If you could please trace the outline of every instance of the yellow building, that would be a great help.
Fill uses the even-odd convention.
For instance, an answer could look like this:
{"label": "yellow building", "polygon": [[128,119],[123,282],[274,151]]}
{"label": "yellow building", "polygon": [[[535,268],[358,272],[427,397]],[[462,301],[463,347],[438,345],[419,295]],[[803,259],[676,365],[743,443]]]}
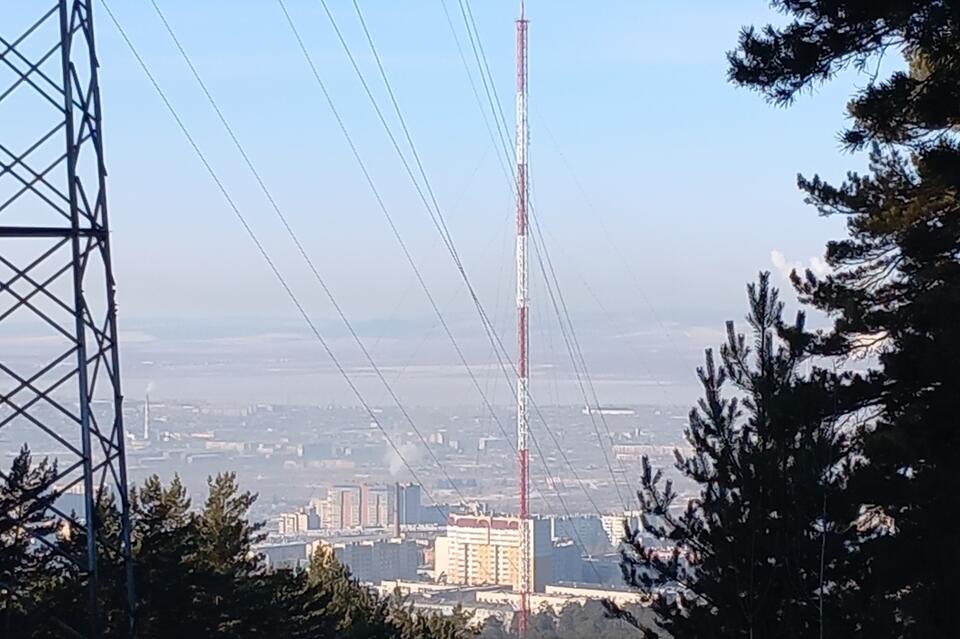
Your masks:
{"label": "yellow building", "polygon": [[[470,585],[504,585],[519,589],[519,559],[522,521],[517,517],[489,515],[461,515],[451,514],[448,519],[446,535],[436,538],[435,557],[435,575],[446,583]],[[533,583],[534,591],[540,591],[552,578],[552,545],[549,521],[537,518],[527,520],[526,524],[531,527]]]}

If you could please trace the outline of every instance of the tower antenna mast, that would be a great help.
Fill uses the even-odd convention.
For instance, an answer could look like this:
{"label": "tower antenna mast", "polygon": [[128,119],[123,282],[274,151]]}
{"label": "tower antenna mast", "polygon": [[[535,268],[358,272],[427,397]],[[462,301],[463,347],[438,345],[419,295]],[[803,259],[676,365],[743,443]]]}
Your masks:
{"label": "tower antenna mast", "polygon": [[528,627],[532,569],[532,533],[528,506],[529,472],[528,442],[529,436],[529,373],[528,350],[529,343],[527,239],[528,233],[528,196],[529,188],[527,155],[529,146],[527,108],[527,30],[528,22],[525,17],[525,1],[520,1],[520,16],[516,23],[516,163],[517,197],[516,290],[518,322],[517,437],[519,488],[519,513],[521,533],[519,571],[519,583],[520,605],[518,626],[521,636],[525,636]]}

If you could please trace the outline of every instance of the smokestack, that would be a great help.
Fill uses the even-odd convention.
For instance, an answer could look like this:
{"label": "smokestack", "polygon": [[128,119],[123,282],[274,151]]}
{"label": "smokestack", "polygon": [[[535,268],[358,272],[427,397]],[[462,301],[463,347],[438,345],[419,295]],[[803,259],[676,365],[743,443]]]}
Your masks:
{"label": "smokestack", "polygon": [[150,434],[149,430],[150,424],[150,405],[149,394],[146,394],[144,410],[143,435],[143,441],[149,441]]}
{"label": "smokestack", "polygon": [[397,539],[401,538],[400,508],[401,490],[399,482],[395,482],[395,494],[394,517],[394,535]]}

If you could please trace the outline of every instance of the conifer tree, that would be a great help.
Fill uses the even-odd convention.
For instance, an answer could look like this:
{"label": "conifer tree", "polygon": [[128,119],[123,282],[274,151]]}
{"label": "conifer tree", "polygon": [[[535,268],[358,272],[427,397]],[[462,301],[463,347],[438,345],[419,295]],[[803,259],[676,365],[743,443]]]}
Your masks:
{"label": "conifer tree", "polygon": [[25,446],[14,459],[10,469],[0,481],[0,632],[3,636],[11,636],[14,627],[31,626],[47,613],[41,597],[45,554],[28,552],[38,536],[49,536],[55,532],[55,523],[48,515],[47,508],[54,502],[54,496],[46,489],[56,475],[56,467],[45,460],[34,466],[28,450]]}
{"label": "conifer tree", "polygon": [[195,520],[191,512],[191,502],[178,476],[166,488],[155,474],[146,480],[141,487],[132,489],[130,503],[134,527],[135,583],[141,604],[138,616],[138,633],[143,638],[181,636],[196,623],[193,602],[199,598],[198,572],[191,569],[191,563],[197,560],[199,553],[199,540],[196,534]]}
{"label": "conifer tree", "polygon": [[[208,639],[362,639],[465,639],[476,635],[468,616],[460,612],[450,615],[427,614],[409,608],[400,601],[382,597],[358,583],[327,549],[316,554],[308,570],[267,570],[254,548],[263,537],[262,526],[247,519],[257,496],[239,489],[234,473],[224,473],[208,480],[208,494],[201,510],[194,510],[179,477],[166,486],[155,475],[130,492],[137,591],[137,636],[143,639],[168,639],[172,637],[204,637]],[[52,639],[70,635],[69,627],[85,629],[90,621],[85,576],[76,565],[60,557],[85,552],[86,540],[82,530],[58,534],[61,525],[44,511],[55,497],[43,488],[49,485],[55,467],[45,462],[34,464],[24,449],[0,486],[0,570],[0,636],[28,639]],[[114,498],[104,494],[98,501],[98,517],[105,543],[99,546],[99,616],[96,623],[105,638],[127,638],[123,561],[108,549],[116,547],[121,523]],[[29,539],[45,533],[55,549],[48,551]],[[24,504],[14,513],[13,504]]]}
{"label": "conifer tree", "polygon": [[263,539],[262,524],[253,524],[248,519],[249,510],[257,498],[252,493],[240,491],[235,473],[222,473],[208,480],[208,495],[203,508],[196,516],[195,522],[198,547],[194,567],[204,578],[196,602],[206,619],[200,624],[211,632],[220,632],[228,636],[243,636],[241,632],[252,611],[258,608],[257,596],[262,595],[255,586],[257,576],[264,571],[262,564],[254,551],[254,545]]}
{"label": "conifer tree", "polygon": [[[851,148],[872,147],[869,174],[851,174],[839,188],[816,178],[798,180],[802,189],[821,214],[845,217],[850,236],[827,245],[826,260],[834,272],[820,279],[809,272],[792,277],[802,299],[834,318],[833,329],[818,340],[817,351],[829,355],[857,355],[869,349],[879,364],[859,380],[875,410],[863,428],[862,449],[865,460],[851,480],[851,498],[863,504],[864,562],[870,569],[859,585],[875,599],[863,619],[876,624],[876,637],[955,637],[960,635],[960,617],[954,608],[960,599],[960,548],[956,543],[955,517],[960,499],[960,426],[960,378],[955,369],[960,353],[960,213],[960,147],[956,136],[960,118],[960,7],[955,1],[918,1],[819,0],[807,2],[783,1],[773,3],[790,17],[785,27],[743,30],[739,48],[730,55],[732,80],[783,104],[852,65],[872,73],[868,84],[856,93],[849,106],[852,124],[842,137]],[[875,73],[884,54],[904,57],[903,68],[879,80]]]}
{"label": "conifer tree", "polygon": [[478,636],[479,632],[472,624],[472,616],[461,609],[456,609],[449,615],[431,613],[427,614],[413,609],[400,602],[395,602],[390,616],[392,624],[399,629],[398,639],[467,639]]}
{"label": "conifer tree", "polygon": [[378,597],[372,592],[359,586],[353,579],[348,569],[336,560],[330,549],[321,547],[312,557],[308,570],[310,583],[314,586],[319,595],[329,602],[327,611],[332,618],[337,620],[336,630],[339,636],[345,639],[360,639],[364,637],[391,637],[398,631],[390,622],[389,617],[390,609],[387,601]]}
{"label": "conifer tree", "polygon": [[[856,533],[848,524],[857,514],[843,494],[844,466],[849,455],[848,440],[833,415],[842,389],[831,372],[812,366],[809,375],[801,375],[801,366],[811,364],[803,312],[789,325],[782,319],[783,305],[765,272],[757,284],[748,286],[750,337],[736,333],[733,323],[727,323],[727,339],[716,359],[709,349],[699,373],[705,396],[690,413],[686,438],[692,453],[676,452],[676,470],[696,486],[696,497],[681,505],[671,482],[644,457],[639,497],[643,511],[641,530],[628,530],[621,563],[627,582],[650,596],[658,627],[676,639],[798,638],[847,635],[856,630],[856,590],[845,577],[854,569]],[[611,605],[613,613],[642,627],[635,618]],[[645,629],[647,636],[657,636],[656,631]],[[645,545],[645,535],[656,541]]]}

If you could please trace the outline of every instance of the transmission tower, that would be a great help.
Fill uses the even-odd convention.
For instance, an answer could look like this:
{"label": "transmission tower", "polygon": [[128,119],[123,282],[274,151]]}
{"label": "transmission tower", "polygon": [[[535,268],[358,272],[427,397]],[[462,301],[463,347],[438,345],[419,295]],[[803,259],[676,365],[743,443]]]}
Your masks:
{"label": "transmission tower", "polygon": [[518,321],[517,435],[519,487],[519,513],[521,529],[519,579],[520,608],[518,625],[521,636],[526,636],[529,613],[529,596],[532,589],[532,523],[529,516],[528,495],[530,482],[528,449],[529,429],[529,386],[528,337],[529,333],[527,240],[528,232],[528,197],[529,185],[527,155],[529,144],[527,124],[527,25],[524,2],[521,0],[520,16],[516,23],[516,162],[517,198],[516,289]]}
{"label": "transmission tower", "polygon": [[[34,548],[51,550],[81,575],[88,608],[86,619],[64,619],[51,609],[50,620],[83,636],[100,636],[98,599],[123,600],[127,605],[128,635],[133,636],[133,574],[117,332],[105,185],[101,108],[91,0],[54,0],[49,6],[39,2],[5,3],[0,11],[0,345],[0,451],[8,455],[25,443],[36,457],[56,459],[58,472],[48,488],[59,496],[47,515],[58,522],[59,534],[77,543],[59,545],[49,532],[41,533],[24,524],[18,529],[33,536]],[[121,518],[109,533],[98,515],[98,507],[112,498]],[[17,597],[18,584],[0,584],[9,597]]]}

